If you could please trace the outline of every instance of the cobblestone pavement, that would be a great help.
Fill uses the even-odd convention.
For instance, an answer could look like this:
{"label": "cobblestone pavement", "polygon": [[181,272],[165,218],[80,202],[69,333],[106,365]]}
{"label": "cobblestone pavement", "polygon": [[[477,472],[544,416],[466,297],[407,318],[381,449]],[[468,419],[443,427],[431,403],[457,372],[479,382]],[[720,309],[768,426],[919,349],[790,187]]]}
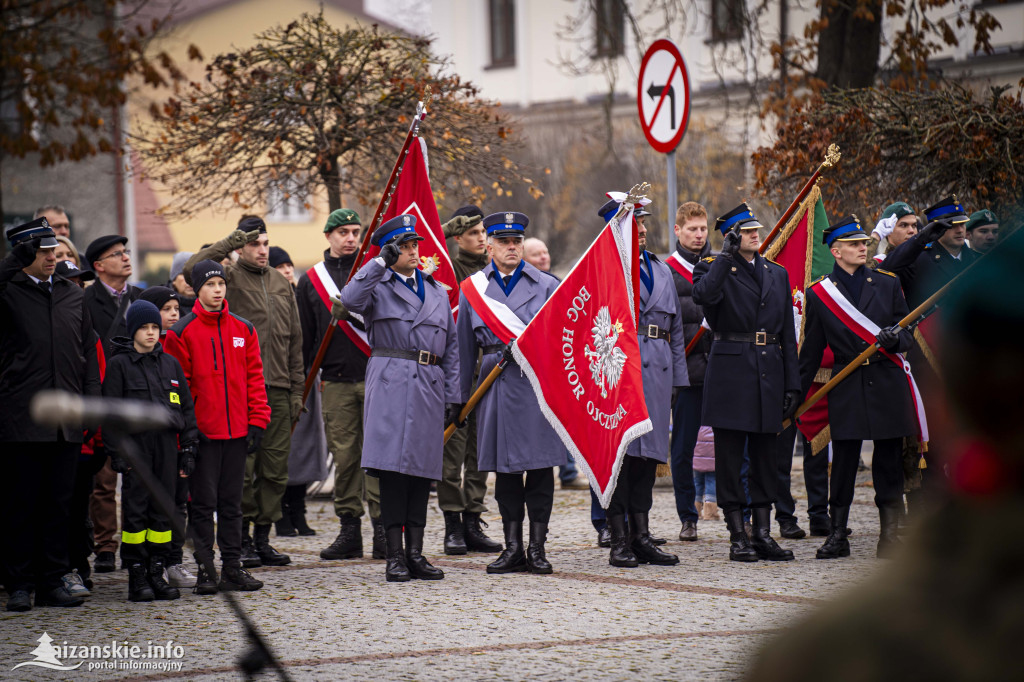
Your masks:
{"label": "cobblestone pavement", "polygon": [[[728,537],[723,522],[700,522],[698,542],[680,543],[671,487],[656,487],[651,530],[671,540],[665,548],[681,557],[678,567],[613,568],[607,564],[608,550],[598,548],[589,518],[589,496],[586,490],[557,490],[547,549],[555,574],[488,576],[483,569],[494,555],[443,556],[443,518],[432,497],[424,554],[447,573],[444,581],[387,584],[382,562],[369,560],[370,530],[368,519],[362,527],[367,559],[341,562],[320,560],[318,551],[333,539],[337,525],[329,500],[310,500],[309,522],[318,534],[311,538],[272,538],[273,545],[293,558],[291,566],[253,570],[267,586],[259,592],[239,594],[239,600],[294,679],[551,679],[735,679],[741,675],[751,654],[772,634],[855,582],[863,581],[882,563],[874,558],[877,523],[868,473],[861,473],[850,518],[852,557],[837,561],[818,561],[813,556],[822,538],[780,542],[796,554],[795,562],[742,564],[728,561]],[[23,614],[0,612],[0,679],[236,679],[236,659],[245,649],[244,634],[223,600],[186,593],[177,601],[134,604],[127,601],[127,575],[122,571],[95,576],[94,594],[82,607],[70,609],[38,608]],[[113,658],[89,659],[73,673],[17,664],[32,660],[44,630],[56,645],[110,645],[113,640],[147,648],[147,644],[181,646],[180,673],[141,670],[88,670],[90,663]],[[492,537],[500,537],[500,519],[492,496],[485,517]],[[806,529],[806,499],[800,475],[793,476],[802,526]],[[58,655],[65,666],[80,659]]]}

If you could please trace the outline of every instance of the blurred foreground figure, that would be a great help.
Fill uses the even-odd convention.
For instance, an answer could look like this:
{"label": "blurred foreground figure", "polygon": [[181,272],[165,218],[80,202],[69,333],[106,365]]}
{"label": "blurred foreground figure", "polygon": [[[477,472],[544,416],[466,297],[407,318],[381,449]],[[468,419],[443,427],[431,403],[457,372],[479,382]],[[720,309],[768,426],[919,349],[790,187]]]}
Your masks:
{"label": "blurred foreground figure", "polygon": [[[1024,286],[1024,231],[1018,231],[962,280],[943,306],[943,343],[941,358],[950,411],[964,431],[948,466],[951,497],[923,522],[895,562],[878,573],[872,581],[830,605],[768,645],[751,668],[748,680],[1006,679],[1020,677],[1019,634],[1024,626],[1024,546],[1009,537],[1024,521],[1024,406],[1018,397],[1024,377],[1024,348],[1019,341],[1024,330],[1024,297],[992,295],[997,291],[1021,291]],[[837,642],[848,655],[836,657]]]}

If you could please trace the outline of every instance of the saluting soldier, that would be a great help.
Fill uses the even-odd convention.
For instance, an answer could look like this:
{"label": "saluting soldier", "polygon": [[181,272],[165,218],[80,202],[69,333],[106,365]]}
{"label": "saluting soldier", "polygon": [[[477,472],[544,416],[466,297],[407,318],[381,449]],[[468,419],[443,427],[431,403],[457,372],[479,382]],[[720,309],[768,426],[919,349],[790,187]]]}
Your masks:
{"label": "saluting soldier", "polygon": [[830,534],[817,553],[819,560],[850,556],[850,546],[846,536],[847,521],[853,497],[862,441],[869,438],[875,442],[871,469],[881,528],[876,554],[881,558],[898,542],[896,532],[903,491],[902,438],[918,434],[914,395],[902,354],[914,344],[910,331],[891,329],[909,312],[897,277],[886,270],[866,268],[869,238],[854,215],[826,229],[823,239],[836,261],[832,272],[807,288],[804,342],[800,352],[802,394],[806,394],[818,370],[827,344],[835,355],[835,371],[841,370],[874,342],[882,349],[835,387],[829,395],[828,407],[833,449],[830,498]]}
{"label": "saluting soldier", "polygon": [[[800,393],[795,329],[788,275],[783,267],[758,255],[759,228],[763,227],[745,202],[717,220],[716,227],[726,237],[720,256],[704,258],[694,268],[693,300],[701,306],[714,333],[705,381],[702,423],[714,429],[717,493],[731,537],[730,559],[736,561],[793,560],[792,551],[782,549],[770,536],[770,514],[778,486],[776,434],[781,431],[783,419],[792,415],[799,403]],[[740,475],[746,447],[750,455],[749,489],[753,519],[753,538],[749,541],[744,531],[742,508],[746,501]]]}
{"label": "saluting soldier", "polygon": [[[552,568],[545,555],[545,542],[554,496],[554,467],[565,463],[565,448],[543,415],[528,378],[516,367],[508,352],[509,364],[483,397],[477,409],[477,449],[479,470],[496,472],[495,495],[503,521],[505,549],[487,568],[488,573],[534,572],[551,574]],[[558,281],[523,260],[524,233],[530,219],[521,212],[492,213],[483,220],[492,263],[463,282],[458,319],[462,396],[465,403],[474,389],[474,364],[479,350],[483,352],[479,377],[486,377],[502,357],[514,334],[509,335],[510,327],[520,329],[533,318],[558,285]],[[523,522],[527,512],[530,520],[530,544],[523,548]],[[465,293],[471,286],[475,293],[472,304]]]}
{"label": "saluting soldier", "polygon": [[363,315],[372,352],[367,365],[362,467],[379,478],[381,514],[387,545],[386,581],[407,581],[413,578],[439,580],[445,576],[421,555],[431,481],[442,477],[443,426],[459,401],[459,362],[455,325],[445,289],[417,268],[419,235],[415,231],[416,217],[405,213],[384,223],[372,234],[371,243],[382,248],[380,254],[363,266],[341,292],[341,302],[348,310]]}

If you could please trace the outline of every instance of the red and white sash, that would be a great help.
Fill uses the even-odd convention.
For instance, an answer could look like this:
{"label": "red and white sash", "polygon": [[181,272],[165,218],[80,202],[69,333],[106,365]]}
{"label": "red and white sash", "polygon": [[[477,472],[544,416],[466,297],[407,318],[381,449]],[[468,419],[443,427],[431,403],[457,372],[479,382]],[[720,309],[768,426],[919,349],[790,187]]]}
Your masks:
{"label": "red and white sash", "polygon": [[[864,341],[875,345],[877,333],[882,329],[854,306],[838,289],[830,279],[825,278],[811,287],[826,306],[839,320]],[[914,403],[919,430],[919,441],[923,444],[929,440],[928,427],[922,398],[912,374],[910,365],[902,354],[889,352],[879,347],[878,352],[899,366],[904,370]]]}
{"label": "red and white sash", "polygon": [[[311,268],[306,273],[322,301],[330,312],[332,305],[330,298],[340,296],[340,290],[326,269],[325,263],[321,261]],[[361,351],[368,356],[372,353],[366,332],[357,328],[343,320],[336,322],[332,320]],[[363,317],[353,312],[349,312],[351,317],[363,324]]]}
{"label": "red and white sash", "polygon": [[686,280],[692,284],[693,282],[693,276],[694,264],[689,263],[688,261],[680,256],[678,252],[675,251],[667,257],[665,262],[675,271]]}
{"label": "red and white sash", "polygon": [[526,325],[507,305],[485,294],[488,283],[486,272],[481,270],[467,278],[461,283],[461,290],[472,308],[494,334],[505,344],[509,344],[522,333]]}

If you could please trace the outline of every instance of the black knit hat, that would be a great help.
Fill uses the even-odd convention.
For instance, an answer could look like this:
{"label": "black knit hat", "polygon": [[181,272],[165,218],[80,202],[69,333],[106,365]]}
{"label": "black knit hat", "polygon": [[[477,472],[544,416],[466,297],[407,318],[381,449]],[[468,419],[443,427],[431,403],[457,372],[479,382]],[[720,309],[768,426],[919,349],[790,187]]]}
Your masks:
{"label": "black knit hat", "polygon": [[220,277],[226,280],[223,268],[220,263],[210,260],[202,260],[193,267],[192,274],[192,288],[197,293],[208,280],[213,277]]}
{"label": "black knit hat", "polygon": [[145,289],[140,295],[140,299],[148,301],[154,304],[159,311],[169,300],[180,300],[177,294],[172,288],[164,286],[152,286]]}
{"label": "black knit hat", "polygon": [[272,246],[269,249],[269,253],[268,260],[270,267],[276,268],[280,265],[287,263],[287,264],[294,265],[293,261],[287,252],[282,247]]}
{"label": "black knit hat", "polygon": [[162,319],[159,310],[153,303],[141,299],[132,303],[128,308],[126,314],[126,321],[129,338],[133,340],[136,333],[143,324],[152,323],[156,325],[158,329],[162,328]]}

